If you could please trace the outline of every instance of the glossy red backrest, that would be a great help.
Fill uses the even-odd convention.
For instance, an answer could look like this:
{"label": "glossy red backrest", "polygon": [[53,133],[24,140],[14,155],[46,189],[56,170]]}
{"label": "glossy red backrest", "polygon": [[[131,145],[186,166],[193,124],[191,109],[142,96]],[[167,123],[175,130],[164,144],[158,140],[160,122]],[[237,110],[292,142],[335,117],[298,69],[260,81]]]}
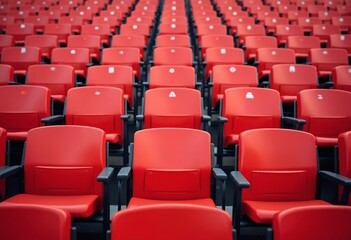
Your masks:
{"label": "glossy red backrest", "polygon": [[121,115],[124,115],[124,109],[123,90],[114,87],[98,86],[85,86],[87,87],[73,88],[68,91],[66,109],[66,124],[90,126],[99,128],[103,130],[107,133],[119,133],[122,137],[123,129],[123,124],[121,119]]}
{"label": "glossy red backrest", "polygon": [[74,83],[75,79],[73,67],[68,65],[50,64],[51,65],[45,64],[46,65],[42,64],[38,65],[31,65],[28,69],[26,81],[26,84],[31,85],[37,85],[44,86],[51,89],[53,95],[57,94],[61,95],[66,96],[69,89],[74,87]]}
{"label": "glossy red backrest", "polygon": [[0,206],[0,230],[2,238],[8,240],[16,240],[20,239],[35,240],[40,239],[63,240],[71,240],[71,217],[68,212],[59,209],[37,205],[21,205],[6,205]]}
{"label": "glossy red backrest", "polygon": [[346,65],[344,66],[339,66],[334,68],[332,72],[332,81],[335,83],[334,88],[351,92],[351,66]]}
{"label": "glossy red backrest", "polygon": [[195,71],[194,67],[174,65],[176,66],[156,66],[150,68],[149,79],[149,89],[155,88],[162,87],[180,87],[195,88],[195,84],[196,78]]}
{"label": "glossy red backrest", "polygon": [[281,125],[281,105],[279,92],[275,90],[260,88],[239,87],[237,88],[227,89],[224,94],[223,105],[223,116],[228,118],[228,122],[224,124],[224,135],[225,137],[231,134],[238,134],[246,130],[258,128],[279,128]]}
{"label": "glossy red backrest", "polygon": [[8,82],[13,82],[15,80],[14,77],[14,70],[12,66],[10,65],[4,64],[0,64],[0,85],[7,85],[10,83]]}
{"label": "glossy red backrest", "polygon": [[210,198],[211,163],[211,141],[210,136],[207,132],[199,130],[182,128],[155,128],[138,131],[134,136],[133,175],[133,196],[141,198],[165,200],[178,200]]}
{"label": "glossy red backrest", "polygon": [[51,103],[50,99],[51,95],[51,91],[45,87],[40,86],[18,85],[11,85],[7,86],[0,86],[0,95],[2,100],[0,102],[0,126],[4,127],[8,132],[27,131],[36,127],[43,126],[40,120],[45,117],[49,117],[51,112]]}
{"label": "glossy red backrest", "polygon": [[61,125],[59,126],[51,126],[32,129],[28,134],[24,162],[24,167],[25,175],[24,182],[26,194],[45,195],[98,195],[102,200],[102,184],[97,181],[97,177],[106,165],[106,143],[105,132],[99,129],[85,126],[75,126]]}
{"label": "glossy red backrest", "polygon": [[279,64],[273,66],[270,77],[270,88],[274,89],[280,92],[281,95],[296,96],[301,90],[311,88],[317,88],[318,78],[317,71],[316,67],[308,65],[298,64]]}
{"label": "glossy red backrest", "polygon": [[316,148],[315,139],[312,134],[296,130],[282,129],[271,129],[258,129],[242,132],[239,137],[239,150],[238,169],[247,179],[250,183],[250,188],[243,190],[243,200],[266,201],[299,201],[315,199],[316,188],[317,166]]}
{"label": "glossy red backrest", "polygon": [[351,108],[346,103],[351,103],[351,93],[346,91],[333,89],[309,89],[299,92],[297,100],[297,117],[306,120],[306,124],[304,126],[304,130],[313,134],[317,137],[326,137],[337,138],[340,133],[351,130]]}
{"label": "glossy red backrest", "polygon": [[174,47],[171,46],[167,47],[158,47],[154,49],[154,64],[155,66],[162,65],[176,65],[193,66],[193,53],[191,48],[185,47]]}
{"label": "glossy red backrest", "polygon": [[351,208],[346,206],[309,206],[307,207],[301,207],[285,210],[275,215],[273,219],[274,239],[277,240],[289,240],[298,239],[305,240],[314,239],[325,240],[332,239],[347,240],[351,238],[350,217],[351,219]]}
{"label": "glossy red backrest", "polygon": [[157,88],[146,91],[144,105],[144,128],[169,127],[180,127],[201,129],[202,108],[200,91],[194,89],[184,88]]}

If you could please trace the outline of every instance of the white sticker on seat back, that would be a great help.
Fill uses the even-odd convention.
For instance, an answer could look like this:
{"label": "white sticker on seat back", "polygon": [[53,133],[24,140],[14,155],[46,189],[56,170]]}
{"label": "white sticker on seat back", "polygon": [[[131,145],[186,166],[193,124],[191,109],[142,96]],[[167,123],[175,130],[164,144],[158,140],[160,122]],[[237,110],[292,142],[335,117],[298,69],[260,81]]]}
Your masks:
{"label": "white sticker on seat back", "polygon": [[254,96],[252,92],[247,92],[245,97],[247,98],[245,99],[254,99]]}
{"label": "white sticker on seat back", "polygon": [[171,91],[169,95],[170,98],[175,98],[176,96],[175,92],[173,91]]}

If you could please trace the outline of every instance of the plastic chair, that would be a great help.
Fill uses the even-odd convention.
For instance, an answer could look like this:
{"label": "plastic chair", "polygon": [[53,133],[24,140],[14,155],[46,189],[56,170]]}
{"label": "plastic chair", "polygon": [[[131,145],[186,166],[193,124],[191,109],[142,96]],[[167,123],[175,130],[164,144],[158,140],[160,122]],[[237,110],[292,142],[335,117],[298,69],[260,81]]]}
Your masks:
{"label": "plastic chair", "polygon": [[271,70],[272,66],[276,65],[277,64],[294,64],[296,63],[294,50],[290,49],[272,48],[259,48],[257,51],[258,70],[259,76],[261,80],[270,75]]}
{"label": "plastic chair", "polygon": [[286,209],[303,206],[311,206],[330,205],[325,201],[316,199],[317,173],[317,161],[315,139],[312,134],[300,131],[285,129],[275,129],[268,128],[246,131],[240,134],[238,147],[239,146],[238,170],[231,172],[231,176],[234,181],[235,188],[233,197],[234,201],[233,215],[234,228],[239,236],[241,227],[240,219],[241,215],[246,215],[248,218],[247,226],[254,226],[271,225],[276,214]]}
{"label": "plastic chair", "polygon": [[317,70],[315,66],[306,65],[302,64],[277,64],[272,67],[270,79],[270,88],[274,89],[280,92],[281,98],[283,103],[292,103],[296,102],[298,93],[302,90],[307,89],[314,88],[318,88],[318,79]]}
{"label": "plastic chair", "polygon": [[[136,119],[142,124],[142,128],[178,127],[200,129],[206,129],[209,116],[202,114],[203,108],[201,94],[198,90],[186,88],[158,88],[154,89],[151,89],[145,92],[141,113]],[[161,102],[164,104],[159,104]]]}
{"label": "plastic chair", "polygon": [[50,89],[52,94],[51,96],[54,101],[63,102],[65,101],[67,95],[67,91],[75,86],[75,82],[74,69],[73,67],[68,65],[48,64],[41,64],[37,65],[31,65],[28,69],[26,81],[26,85],[33,85],[42,86],[46,87]]}
{"label": "plastic chair", "polygon": [[140,48],[130,47],[114,47],[112,48],[106,48],[102,50],[102,54],[101,63],[103,65],[122,65],[129,66],[133,68],[134,74],[140,83],[144,80],[142,79],[143,73],[143,63],[141,60]]}
{"label": "plastic chair", "polygon": [[66,46],[67,44],[67,40],[68,36],[72,34],[72,26],[71,24],[63,23],[50,23],[52,24],[47,24],[44,28],[44,34],[47,35],[56,35],[58,38],[59,44]]}
{"label": "plastic chair", "polygon": [[9,24],[6,26],[6,30],[5,30],[7,35],[12,35],[14,38],[15,45],[23,45],[26,36],[35,34],[34,25],[31,23],[12,23],[14,24]]}
{"label": "plastic chair", "polygon": [[227,24],[230,28],[230,31],[231,35],[235,35],[237,30],[237,26],[240,24],[254,25],[255,23],[255,19],[251,17],[248,17],[246,12],[243,12],[247,15],[245,16],[237,16],[231,17],[228,21],[227,19]]}
{"label": "plastic chair", "polygon": [[[111,226],[111,239],[131,239],[135,238],[160,239],[170,239],[168,240],[182,239],[187,240],[200,238],[207,240],[223,239],[224,240],[232,240],[231,220],[229,215],[225,212],[221,210],[201,206],[186,204],[163,204],[129,209],[119,212],[113,216]],[[141,231],[133,231],[134,228],[137,228]]]}
{"label": "plastic chair", "polygon": [[340,27],[342,33],[346,32],[350,32],[351,26],[351,16],[342,16],[340,17],[332,17],[332,24]]}
{"label": "plastic chair", "polygon": [[321,44],[323,44],[330,47],[330,36],[333,34],[340,34],[341,32],[341,30],[339,26],[327,24],[314,24],[312,30],[312,35],[316,37],[319,37]]}
{"label": "plastic chair", "polygon": [[206,60],[203,64],[206,66],[205,69],[205,76],[204,81],[207,82],[214,66],[221,65],[234,64],[241,65],[239,64],[244,64],[244,52],[242,49],[233,47],[227,48],[218,47],[214,47],[212,48],[207,48],[206,51]]}
{"label": "plastic chair", "polygon": [[348,131],[351,129],[350,120],[351,112],[343,103],[349,100],[351,93],[346,91],[334,89],[308,89],[300,92],[297,99],[297,118],[305,120],[306,121],[303,130],[312,133],[316,138],[316,144],[318,147],[320,169],[337,172],[337,156],[336,147],[338,143],[338,139],[337,138],[340,133]]}
{"label": "plastic chair", "polygon": [[[279,240],[286,240],[299,239],[303,240],[312,239],[321,239],[319,240],[335,239],[346,240],[351,238],[351,232],[349,226],[349,220],[351,216],[351,208],[343,206],[310,206],[306,207],[298,207],[282,211],[275,215],[273,221],[274,239]],[[294,225],[294,229],[288,227]]]}
{"label": "plastic chair", "polygon": [[0,64],[0,86],[5,85],[7,85],[13,83],[15,79],[14,78],[14,70],[12,66],[10,65],[4,64]]}
{"label": "plastic chair", "polygon": [[71,24],[71,27],[72,33],[76,34],[80,34],[81,32],[81,28],[84,23],[83,17],[79,16],[62,16],[58,19],[58,23],[61,24]]}
{"label": "plastic chair", "polygon": [[225,90],[236,87],[258,87],[258,77],[257,70],[254,66],[238,65],[218,65],[213,67],[212,72],[210,79],[209,86],[211,87],[209,93],[208,103],[208,107],[209,111],[212,110],[218,109],[219,102],[223,97]]}
{"label": "plastic chair", "polygon": [[330,37],[330,48],[337,48],[346,49],[348,53],[349,60],[350,62],[351,54],[351,34],[341,35],[343,34],[331,34]]}
{"label": "plastic chair", "polygon": [[45,87],[40,86],[18,85],[11,85],[9,86],[1,86],[0,89],[2,101],[0,101],[0,125],[8,131],[8,140],[25,140],[28,132],[30,129],[42,126],[41,119],[50,116],[51,110],[50,98],[51,96],[51,91]]}
{"label": "plastic chair", "polygon": [[[212,162],[213,150],[211,146],[210,134],[204,131],[200,130],[184,128],[154,128],[135,132],[131,156],[133,156],[131,166],[122,168],[117,176],[119,186],[126,180],[132,180],[133,191],[132,196],[127,206],[127,210],[132,209],[136,209],[143,206],[170,204],[186,204],[199,205],[214,209],[217,209],[214,200],[210,198],[211,188],[211,181],[215,179],[219,181],[223,184],[226,177],[225,173],[219,168],[214,168]],[[224,195],[222,195],[222,209],[224,209]]]}
{"label": "plastic chair", "polygon": [[282,46],[286,46],[287,38],[290,36],[304,36],[303,26],[293,25],[278,25],[276,28],[276,35],[278,43],[279,46],[284,45]]}
{"label": "plastic chair", "polygon": [[67,42],[67,47],[70,48],[88,48],[90,57],[94,62],[99,63],[100,61],[100,53],[101,43],[100,36],[92,35],[72,35],[68,37]]}
{"label": "plastic chair", "polygon": [[245,45],[245,37],[250,36],[264,36],[267,34],[263,25],[247,24],[240,24],[237,26],[236,35],[236,46],[239,47],[243,45]]}
{"label": "plastic chair", "polygon": [[25,76],[30,65],[39,64],[41,61],[41,50],[37,47],[7,47],[2,49],[1,60],[1,64],[6,64],[11,65],[14,69],[15,76],[16,75],[20,75]]}
{"label": "plastic chair", "polygon": [[105,47],[109,47],[110,45],[110,40],[111,34],[109,25],[105,24],[89,24],[85,25],[82,25],[81,30],[81,35],[96,35],[100,36],[101,42]]}
{"label": "plastic chair", "polygon": [[15,204],[13,205],[0,204],[0,231],[3,238],[8,240],[25,239],[41,239],[66,240],[75,239],[75,231],[71,227],[71,215],[66,211],[51,207],[36,205]]}
{"label": "plastic chair", "polygon": [[158,35],[156,38],[156,44],[155,42],[156,47],[172,47],[170,46],[177,47],[191,47],[191,43],[190,38],[188,35]]}
{"label": "plastic chair", "polygon": [[59,43],[58,42],[58,37],[54,35],[30,35],[25,38],[24,46],[29,47],[37,47],[41,49],[41,55],[44,60],[45,61],[50,62],[51,60],[51,53],[53,49],[58,47]]}
{"label": "plastic chair", "polygon": [[211,47],[221,47],[225,48],[230,47],[234,47],[234,39],[232,36],[226,35],[206,35],[201,37],[201,45],[199,46],[200,50],[200,60],[202,61],[205,59],[206,55],[206,50]]}
{"label": "plastic chair", "polygon": [[94,18],[93,16],[92,23],[94,25],[102,25],[100,24],[108,25],[110,33],[115,34],[116,34],[117,30],[117,28],[120,24],[120,20],[116,17],[112,16],[95,16]]}
{"label": "plastic chair", "polygon": [[145,39],[143,36],[139,35],[114,35],[112,38],[111,47],[132,47],[139,48],[141,55],[141,60],[146,60],[145,55],[147,55],[146,48]]}
{"label": "plastic chair", "polygon": [[245,46],[242,46],[245,48],[246,56],[246,61],[255,61],[257,53],[257,49],[260,48],[276,48],[278,47],[277,40],[275,37],[269,36],[247,36],[249,37],[245,37]]}
{"label": "plastic chair", "polygon": [[286,118],[282,116],[282,112],[279,92],[272,89],[246,87],[228,88],[224,93],[223,99],[220,103],[220,110],[218,120],[218,135],[217,144],[218,148],[217,155],[217,160],[221,167],[223,156],[234,155],[235,159],[237,156],[236,146],[239,140],[239,134],[244,131],[252,129],[263,128],[280,128],[286,120]]}
{"label": "plastic chair", "polygon": [[42,33],[44,29],[44,26],[49,23],[49,17],[47,16],[29,16],[24,19],[24,23],[30,23],[34,25],[34,30],[35,34],[38,33]]}
{"label": "plastic chair", "polygon": [[0,34],[0,59],[1,57],[1,52],[3,48],[8,47],[13,47],[15,46],[14,37],[11,35],[2,34],[1,36]]}
{"label": "plastic chair", "polygon": [[315,137],[317,146],[336,146],[338,142],[337,138],[340,133],[351,130],[351,109],[344,103],[351,101],[351,93],[346,91],[334,89],[307,89],[299,92],[297,100],[297,119],[305,119],[304,131],[312,133]]}
{"label": "plastic chair", "polygon": [[194,89],[196,86],[196,75],[194,67],[176,65],[172,66],[169,66],[155,66],[150,68],[149,75],[148,83],[144,83],[149,87],[147,88],[151,89],[163,87],[182,87]]}
{"label": "plastic chair", "polygon": [[172,46],[168,47],[158,47],[154,49],[154,51],[153,62],[154,66],[165,65],[179,65],[188,66],[192,67],[194,65],[193,58],[193,52],[191,48],[185,47],[175,47]]}
{"label": "plastic chair", "polygon": [[[104,131],[100,129],[84,126],[69,126],[61,125],[36,128],[29,131],[24,156],[23,166],[24,182],[25,189],[23,193],[17,194],[5,200],[1,204],[21,205],[24,204],[49,206],[70,212],[73,220],[93,221],[92,216],[99,213],[103,214],[102,220],[94,220],[103,223],[103,231],[109,229],[110,220],[109,216],[110,212],[109,195],[109,182],[113,173],[113,168],[106,167],[106,139]],[[37,221],[34,225],[38,226]]]}
{"label": "plastic chair", "polygon": [[321,77],[326,76],[324,75],[330,76],[333,69],[334,68],[340,65],[348,65],[348,55],[347,50],[343,49],[323,48],[314,48],[309,51],[308,60],[311,64],[317,67],[319,77]]}
{"label": "plastic chair", "polygon": [[73,67],[76,75],[86,78],[87,68],[91,65],[91,61],[90,57],[89,50],[88,48],[79,48],[67,47],[65,48],[54,48],[52,51],[51,63],[54,64],[60,64],[69,65]]}
{"label": "plastic chair", "polygon": [[99,66],[93,66],[88,69],[86,86],[106,86],[120,88],[123,92],[124,98],[127,99],[128,104],[128,108],[131,109],[135,117],[137,113],[137,107],[138,101],[135,86],[135,76],[132,68],[128,66],[118,65],[103,65]]}
{"label": "plastic chair", "polygon": [[350,79],[351,75],[351,67],[346,65],[344,66],[338,66],[333,69],[332,74],[332,80],[334,84],[334,88],[351,92],[351,83]]}
{"label": "plastic chair", "polygon": [[318,37],[308,36],[289,36],[287,39],[287,48],[292,49],[296,52],[295,53],[296,61],[300,61],[305,62],[307,61],[309,51],[313,48],[319,48],[321,47],[320,43],[320,39]]}

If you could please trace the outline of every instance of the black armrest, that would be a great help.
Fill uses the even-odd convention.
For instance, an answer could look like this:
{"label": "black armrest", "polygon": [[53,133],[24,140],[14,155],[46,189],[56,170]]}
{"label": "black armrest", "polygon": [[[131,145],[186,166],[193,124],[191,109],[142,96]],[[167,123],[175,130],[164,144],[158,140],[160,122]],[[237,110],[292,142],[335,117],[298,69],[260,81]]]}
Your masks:
{"label": "black armrest", "polygon": [[227,176],[225,172],[220,168],[213,168],[212,171],[214,178],[217,180],[225,181],[227,178]]}
{"label": "black armrest", "polygon": [[114,169],[111,167],[105,167],[99,175],[98,174],[97,181],[99,182],[103,182],[105,183],[110,182],[111,179],[113,175]]}
{"label": "black armrest", "polygon": [[130,178],[131,172],[131,167],[122,167],[118,173],[117,175],[117,179],[120,180],[128,180]]}
{"label": "black armrest", "polygon": [[22,166],[18,165],[14,165],[16,166],[10,166],[0,167],[0,179],[9,177],[13,175],[17,174],[22,170]]}
{"label": "black armrest", "polygon": [[242,197],[242,189],[245,188],[249,188],[250,184],[244,176],[238,171],[232,171],[231,174],[231,179],[232,179],[234,183],[233,194],[233,207],[232,212],[233,224],[233,228],[236,230],[238,235],[240,235],[240,218],[242,210],[241,211]]}
{"label": "black armrest", "polygon": [[223,123],[227,122],[228,120],[228,119],[222,116],[218,116],[217,119],[218,122]]}
{"label": "black armrest", "polygon": [[351,190],[351,179],[346,177],[332,172],[326,171],[319,171],[319,173],[320,177],[324,179],[338,184],[343,186],[343,189],[341,197],[338,202],[338,204],[343,205],[347,205],[348,203]]}
{"label": "black armrest", "polygon": [[144,115],[140,115],[140,114],[136,116],[137,121],[143,121],[144,119]]}
{"label": "black armrest", "polygon": [[236,188],[240,188],[240,189],[244,188],[248,188],[250,187],[250,183],[247,180],[241,173],[242,172],[236,171],[232,171],[231,173],[231,177],[234,183]]}
{"label": "black armrest", "polygon": [[[127,182],[129,179],[131,175],[131,167],[122,167],[118,173],[117,176],[117,180],[118,180],[117,184],[118,192],[117,199],[118,211],[121,210],[122,206],[122,181],[125,182]],[[127,199],[128,197],[128,193],[126,193]],[[128,185],[127,187],[127,192],[128,190]]]}
{"label": "black armrest", "polygon": [[121,115],[121,119],[123,120],[127,120],[131,117],[130,116],[126,114],[127,115]]}
{"label": "black armrest", "polygon": [[318,88],[328,88],[326,89],[331,88],[334,86],[334,83],[330,81],[326,82],[325,82],[318,85]]}
{"label": "black armrest", "polygon": [[46,125],[63,124],[65,119],[65,116],[63,115],[55,115],[53,116],[52,116],[40,119],[42,120],[40,121]]}
{"label": "black armrest", "polygon": [[211,117],[208,115],[202,115],[202,121],[207,122],[211,120]]}
{"label": "black armrest", "polygon": [[300,119],[297,118],[284,116],[283,118],[282,116],[282,120],[286,123],[292,123],[294,125],[294,129],[298,130],[302,130],[303,129],[303,125],[306,124],[306,120]]}
{"label": "black armrest", "polygon": [[[221,194],[222,210],[225,210],[225,202],[226,196],[225,198],[226,190],[226,182],[227,176],[225,172],[220,168],[213,168],[212,170],[213,176],[215,180],[219,180],[221,185],[220,184]],[[213,185],[214,189],[213,188],[212,192],[213,190],[214,202],[216,198],[216,188],[217,190],[216,184],[217,186],[216,181]]]}
{"label": "black armrest", "polygon": [[259,81],[258,87],[267,88],[269,88],[270,84],[270,82],[268,81],[261,81],[260,83]]}
{"label": "black armrest", "polygon": [[323,178],[329,181],[332,181],[338,184],[340,184],[346,186],[351,186],[351,179],[344,176],[340,175],[339,174],[328,171],[319,171],[319,175]]}

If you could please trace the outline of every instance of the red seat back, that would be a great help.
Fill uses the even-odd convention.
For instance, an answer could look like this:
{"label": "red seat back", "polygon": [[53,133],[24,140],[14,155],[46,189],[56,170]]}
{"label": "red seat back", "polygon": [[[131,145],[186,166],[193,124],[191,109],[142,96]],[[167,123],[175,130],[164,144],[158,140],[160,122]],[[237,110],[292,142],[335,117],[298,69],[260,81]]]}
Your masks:
{"label": "red seat back", "polygon": [[317,170],[316,148],[315,139],[312,134],[300,131],[284,129],[256,129],[241,133],[239,139],[239,148],[238,169],[250,183],[250,188],[243,190],[243,201],[247,200],[258,201],[302,201],[315,199]]}
{"label": "red seat back", "polygon": [[[97,177],[106,165],[106,140],[104,131],[96,128],[81,126],[68,126],[63,125],[59,126],[51,126],[32,129],[28,134],[24,163],[24,169],[25,173],[24,182],[26,194],[45,195],[72,195],[97,195],[102,200],[103,193],[102,188],[102,184],[96,180]],[[102,201],[99,201],[100,208]]]}
{"label": "red seat back", "polygon": [[155,128],[136,132],[134,139],[133,172],[133,197],[163,200],[181,200],[206,198],[210,198],[211,160],[211,144],[210,135],[206,132],[200,130],[180,128]]}
{"label": "red seat back", "polygon": [[[288,240],[299,239],[303,240],[316,239],[324,240],[333,239],[346,240],[351,238],[351,231],[349,226],[351,215],[351,208],[344,206],[310,206],[306,207],[301,207],[288,209],[281,212],[274,216],[273,222],[274,234],[274,240]],[[292,229],[291,226],[295,226]]]}
{"label": "red seat back", "polygon": [[313,134],[317,137],[337,138],[340,133],[351,130],[351,108],[346,103],[351,102],[351,93],[346,91],[330,89],[308,89],[300,92],[297,99],[297,117],[306,120],[306,124],[304,126],[304,130]]}
{"label": "red seat back", "polygon": [[51,107],[50,100],[51,95],[51,91],[45,87],[40,86],[18,85],[12,85],[8,86],[0,86],[0,94],[2,101],[0,101],[0,125],[7,130],[9,135],[14,132],[26,132],[33,128],[35,128],[44,125],[40,122],[42,118],[50,116]]}
{"label": "red seat back", "polygon": [[37,205],[15,204],[17,205],[4,205],[0,206],[0,230],[2,239],[11,240],[25,239],[29,240],[40,239],[63,240],[71,240],[71,217],[68,212],[55,208]]}
{"label": "red seat back", "polygon": [[155,89],[151,89],[145,92],[144,109],[144,128],[171,127],[177,127],[201,129],[202,108],[200,91],[194,89],[184,88],[159,88]]}

